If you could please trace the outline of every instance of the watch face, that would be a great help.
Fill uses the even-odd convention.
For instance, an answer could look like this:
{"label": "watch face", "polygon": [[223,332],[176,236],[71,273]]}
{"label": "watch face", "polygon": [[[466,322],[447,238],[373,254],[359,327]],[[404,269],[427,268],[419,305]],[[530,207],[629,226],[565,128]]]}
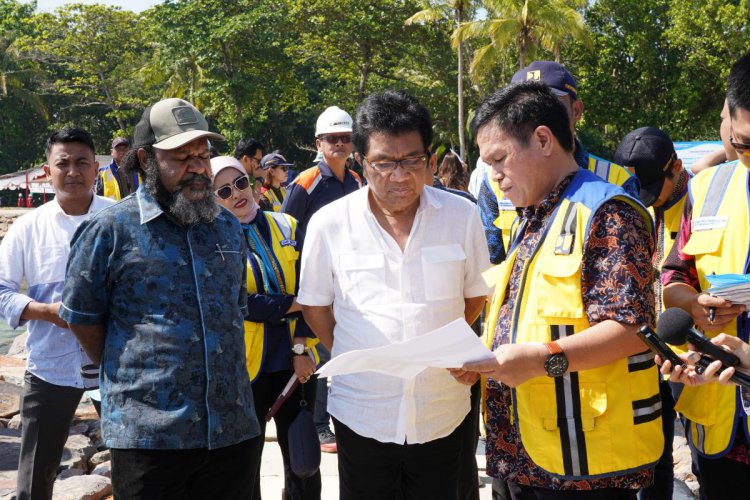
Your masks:
{"label": "watch face", "polygon": [[301,355],[305,353],[305,346],[300,344],[297,344],[293,346],[292,351],[296,354]]}
{"label": "watch face", "polygon": [[558,377],[564,375],[567,370],[568,366],[568,361],[566,356],[562,353],[560,354],[550,355],[545,363],[545,368],[548,376],[553,377]]}

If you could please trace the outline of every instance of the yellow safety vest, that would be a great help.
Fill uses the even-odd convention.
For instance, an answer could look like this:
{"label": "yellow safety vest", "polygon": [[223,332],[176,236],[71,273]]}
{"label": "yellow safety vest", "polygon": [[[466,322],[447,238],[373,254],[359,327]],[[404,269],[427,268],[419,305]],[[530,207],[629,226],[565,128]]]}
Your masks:
{"label": "yellow safety vest", "polygon": [[268,188],[263,194],[270,204],[274,212],[280,212],[283,200],[286,196],[286,189],[283,187],[279,187],[282,193],[282,197],[280,200],[275,193],[272,188]]}
{"label": "yellow safety vest", "polygon": [[103,187],[103,196],[109,198],[119,201],[122,197],[121,190],[119,183],[112,171],[109,165],[100,168],[100,176]]}
{"label": "yellow safety vest", "polygon": [[[292,294],[296,289],[296,277],[295,266],[300,253],[292,242],[295,242],[297,222],[294,218],[286,214],[280,214],[272,212],[261,212],[266,217],[270,230],[272,245],[272,250],[280,267],[284,282],[285,289]],[[249,377],[252,382],[259,376],[265,358],[266,332],[264,323],[245,321],[244,324],[246,351],[246,359]],[[249,255],[247,266],[247,288],[249,295],[263,289],[256,281],[252,265],[258,265],[251,262],[254,257]],[[317,338],[308,338],[306,342],[313,352],[316,364],[320,361],[314,346],[319,342]],[[296,325],[296,318],[287,322],[291,339],[293,338]]]}
{"label": "yellow safety vest", "polygon": [[[662,454],[664,442],[661,419],[661,400],[659,390],[659,374],[650,353],[646,351],[598,368],[569,373],[560,378],[539,377],[529,380],[512,390],[512,417],[524,446],[534,463],[549,473],[567,479],[609,477],[652,466]],[[511,333],[512,343],[545,343],[578,333],[590,327],[582,297],[581,266],[591,216],[602,203],[613,198],[622,199],[638,209],[646,221],[650,219],[645,209],[620,188],[603,182],[585,169],[578,171],[551,218],[549,229],[525,265],[524,277],[514,309]],[[507,259],[486,274],[496,285],[486,326],[485,341],[491,349],[499,311],[503,302],[517,252],[515,247]]]}
{"label": "yellow safety vest", "polygon": [[[693,255],[702,291],[711,287],[705,277],[711,274],[744,273],[750,247],[750,209],[747,191],[749,171],[741,162],[732,162],[703,171],[690,181],[689,190],[693,202],[691,237],[682,250],[684,254]],[[676,406],[677,410],[689,420],[688,438],[693,446],[705,457],[720,457],[730,450],[738,416],[746,433],[750,435],[748,420],[740,404],[739,387],[711,383],[696,387],[684,387]],[[747,341],[748,332],[739,330],[742,314],[736,322],[725,326],[722,331],[728,335],[739,336]],[[716,336],[707,332],[708,337]]]}
{"label": "yellow safety vest", "polygon": [[[505,199],[504,195],[497,182],[488,178],[491,187],[497,199],[499,212],[494,224],[502,233],[504,247],[507,253],[509,247],[510,235],[517,217],[516,209],[509,200]],[[597,157],[593,155],[589,155],[588,164],[588,170],[604,180],[617,186],[621,186],[632,179],[633,175],[626,169],[619,165]]]}

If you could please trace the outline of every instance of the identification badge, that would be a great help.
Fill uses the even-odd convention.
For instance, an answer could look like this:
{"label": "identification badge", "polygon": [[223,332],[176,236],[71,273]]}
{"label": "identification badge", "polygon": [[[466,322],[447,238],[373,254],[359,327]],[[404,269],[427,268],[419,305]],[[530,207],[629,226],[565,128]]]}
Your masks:
{"label": "identification badge", "polygon": [[512,203],[507,199],[503,199],[498,201],[498,209],[501,211],[515,211],[516,209]]}
{"label": "identification badge", "polygon": [[282,247],[287,246],[291,246],[296,247],[297,242],[294,240],[289,239],[285,239],[280,242],[280,243]]}
{"label": "identification badge", "polygon": [[709,217],[699,217],[692,220],[692,230],[693,232],[709,230],[714,229],[724,228],[727,226],[728,218],[727,216],[711,216]]}

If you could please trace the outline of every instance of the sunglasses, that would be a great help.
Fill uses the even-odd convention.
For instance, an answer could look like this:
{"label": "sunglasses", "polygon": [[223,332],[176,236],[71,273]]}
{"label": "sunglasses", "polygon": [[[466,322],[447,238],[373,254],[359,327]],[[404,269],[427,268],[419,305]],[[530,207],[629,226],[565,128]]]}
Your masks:
{"label": "sunglasses", "polygon": [[734,138],[733,131],[730,131],[729,141],[731,146],[735,149],[737,153],[743,156],[750,156],[750,144],[738,142],[735,142]]}
{"label": "sunglasses", "polygon": [[241,176],[235,179],[232,184],[227,184],[215,190],[215,194],[221,199],[225,200],[231,197],[233,192],[233,188],[240,192],[245,190],[249,187],[250,183],[248,176],[244,175],[246,176]]}
{"label": "sunglasses", "polygon": [[336,144],[340,141],[341,143],[346,144],[350,143],[352,139],[352,136],[347,134],[348,135],[328,135],[320,136],[318,139],[332,145]]}

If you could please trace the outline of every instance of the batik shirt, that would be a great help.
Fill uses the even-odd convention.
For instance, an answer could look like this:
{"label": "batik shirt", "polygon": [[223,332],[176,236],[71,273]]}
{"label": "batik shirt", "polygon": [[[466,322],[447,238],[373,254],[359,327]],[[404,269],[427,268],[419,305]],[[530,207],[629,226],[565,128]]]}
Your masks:
{"label": "batik shirt", "polygon": [[[589,322],[594,325],[608,319],[627,324],[654,324],[654,300],[652,284],[653,273],[651,259],[654,250],[653,238],[646,222],[632,206],[622,200],[611,200],[603,204],[592,217],[582,263],[582,295]],[[508,482],[555,490],[584,490],[606,488],[636,489],[653,483],[653,468],[628,474],[595,480],[565,480],[551,475],[540,468],[531,460],[522,443],[518,430],[511,422],[511,388],[493,379],[488,379],[486,389],[487,435],[487,473],[493,477],[502,477]],[[513,265],[505,299],[500,309],[492,348],[511,343],[510,334],[512,315],[520,286],[523,266],[539,243],[551,218],[552,213],[575,174],[575,172],[564,179],[538,206],[524,209],[523,216],[528,221]]]}

